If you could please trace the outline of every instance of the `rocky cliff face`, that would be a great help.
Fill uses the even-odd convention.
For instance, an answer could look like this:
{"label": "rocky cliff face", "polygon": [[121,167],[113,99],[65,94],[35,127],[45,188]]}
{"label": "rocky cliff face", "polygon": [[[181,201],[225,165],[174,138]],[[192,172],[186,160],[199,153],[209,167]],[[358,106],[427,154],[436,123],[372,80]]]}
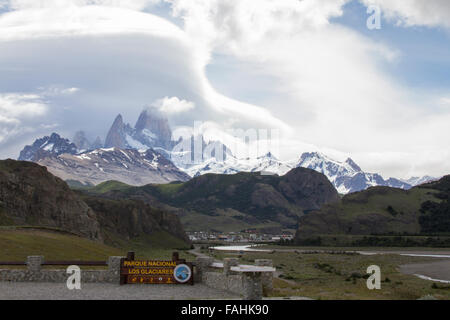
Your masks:
{"label": "rocky cliff face", "polygon": [[0,161],[0,202],[3,210],[3,214],[7,216],[10,224],[19,225],[54,227],[60,228],[91,239],[101,240],[101,235],[95,212],[74,193],[69,188],[65,182],[49,173],[46,168],[30,162],[21,162],[10,160]]}
{"label": "rocky cliff face", "polygon": [[143,144],[152,148],[162,148],[166,150],[170,150],[173,146],[172,137],[172,132],[167,118],[154,109],[148,109],[143,111],[140,115],[138,120],[135,126],[135,131],[134,138]]}
{"label": "rocky cliff face", "polygon": [[114,121],[113,124],[108,133],[105,142],[105,148],[111,148],[115,147],[117,148],[124,149],[130,147],[127,141],[127,137],[133,136],[133,130],[128,124],[126,125],[124,124],[122,115],[119,114]]}
{"label": "rocky cliff face", "polygon": [[188,243],[189,241],[180,222],[176,215],[152,207],[139,200],[115,200],[104,198],[85,195],[81,197],[96,213],[105,241],[114,244],[115,238],[117,238],[129,240],[144,234],[152,234],[159,231],[165,231],[178,238]]}

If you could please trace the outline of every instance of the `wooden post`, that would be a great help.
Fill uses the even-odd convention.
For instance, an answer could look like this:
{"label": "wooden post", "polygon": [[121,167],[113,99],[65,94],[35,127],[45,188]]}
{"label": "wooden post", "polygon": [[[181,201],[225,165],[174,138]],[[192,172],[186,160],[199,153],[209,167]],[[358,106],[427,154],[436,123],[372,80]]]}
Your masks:
{"label": "wooden post", "polygon": [[194,265],[191,263],[185,263],[190,267],[191,271],[191,277],[189,281],[190,286],[191,285],[194,285]]}
{"label": "wooden post", "polygon": [[124,264],[125,258],[122,258],[120,262],[120,285],[124,285],[127,284],[127,277],[126,275],[122,275],[122,269]]}
{"label": "wooden post", "polygon": [[130,261],[134,261],[135,259],[135,252],[131,252],[131,251],[127,253],[127,260]]}

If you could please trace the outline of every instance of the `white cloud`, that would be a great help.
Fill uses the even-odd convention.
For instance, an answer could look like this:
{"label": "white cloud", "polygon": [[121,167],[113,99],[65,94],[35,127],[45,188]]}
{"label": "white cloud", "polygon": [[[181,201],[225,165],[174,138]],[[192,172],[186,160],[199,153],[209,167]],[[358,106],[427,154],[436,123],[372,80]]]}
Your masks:
{"label": "white cloud", "polygon": [[5,142],[12,136],[22,135],[33,130],[32,123],[38,118],[42,117],[48,110],[46,104],[41,101],[39,96],[32,94],[2,93],[4,94],[0,94],[0,143]]}
{"label": "white cloud", "polygon": [[80,89],[79,88],[71,87],[66,88],[66,87],[58,85],[49,85],[51,86],[37,88],[40,90],[40,95],[45,96],[51,97],[54,96],[60,96],[71,95],[76,93],[80,91]]}
{"label": "white cloud", "polygon": [[384,14],[384,16],[396,22],[400,25],[409,26],[425,26],[434,27],[439,26],[450,27],[450,1],[446,0],[404,0],[400,1],[384,0],[361,0],[364,4],[368,5],[372,4],[380,6]]}
{"label": "white cloud", "polygon": [[[301,152],[316,149],[353,156],[365,169],[393,175],[403,175],[415,170],[417,174],[449,171],[448,144],[442,137],[448,137],[448,109],[435,107],[439,98],[424,93],[419,100],[415,94],[392,79],[386,66],[403,57],[398,51],[381,43],[374,43],[355,31],[329,22],[331,18],[340,16],[346,0],[257,0],[164,0],[172,5],[174,15],[185,23],[182,29],[159,17],[138,11],[159,1],[34,1],[16,0],[9,3],[16,11],[0,15],[0,69],[11,81],[0,78],[0,92],[19,84],[29,92],[38,87],[50,88],[55,83],[66,83],[81,90],[71,95],[49,95],[45,97],[54,108],[49,123],[59,123],[70,132],[85,126],[96,135],[102,135],[118,112],[123,113],[126,118],[136,118],[144,103],[166,96],[160,106],[172,113],[175,124],[192,126],[195,120],[220,123],[222,127],[281,129],[281,158],[297,158]],[[263,96],[269,92],[272,98],[262,103],[238,100],[217,91],[207,78],[205,70],[214,60],[216,55],[224,56],[246,67],[241,71],[269,77],[273,82],[254,90],[254,95]],[[432,24],[428,18],[420,17],[406,5],[394,6],[380,0],[380,4],[386,7],[385,15],[394,12],[409,24]],[[425,153],[440,163],[424,173]]]}
{"label": "white cloud", "polygon": [[[76,6],[96,5],[101,6],[117,7],[136,10],[141,10],[149,6],[160,2],[160,0],[3,0],[3,7],[8,7],[13,10],[17,10],[43,8],[66,8]],[[0,7],[2,6],[2,2],[0,2]]]}
{"label": "white cloud", "polygon": [[181,100],[177,97],[164,97],[163,99],[159,99],[152,103],[152,106],[157,108],[160,111],[169,115],[179,113],[186,112],[195,108],[195,103],[189,101],[183,100]]}
{"label": "white cloud", "polygon": [[[281,122],[273,125],[292,128],[290,136],[284,136],[285,140],[296,141],[299,148],[284,148],[284,157],[294,157],[302,145],[314,145],[317,149],[338,150],[343,154],[353,155],[367,170],[380,171],[388,175],[405,175],[418,162],[419,154],[426,152],[439,158],[441,164],[436,171],[449,171],[448,158],[441,152],[443,145],[438,137],[448,136],[447,126],[431,110],[436,107],[435,96],[424,94],[425,98],[417,99],[416,93],[393,80],[386,66],[402,58],[403,53],[382,43],[377,43],[346,27],[329,23],[329,19],[342,14],[342,6],[349,1],[282,1],[262,0],[257,2],[242,0],[223,1],[217,0],[171,0],[176,14],[185,21],[185,30],[204,52],[205,61],[209,62],[213,53],[230,56],[260,74],[277,79],[277,86],[260,90],[271,90],[280,98],[279,102],[265,105],[265,112],[275,115]],[[447,4],[435,2],[430,12],[436,12],[441,4],[443,10]],[[239,109],[242,113],[251,112],[251,108],[242,105]],[[373,154],[383,154],[387,160],[382,162]],[[212,101],[218,102],[223,98],[213,94]],[[407,1],[389,1],[389,3],[406,3]],[[405,8],[410,6],[401,4],[398,8]]]}

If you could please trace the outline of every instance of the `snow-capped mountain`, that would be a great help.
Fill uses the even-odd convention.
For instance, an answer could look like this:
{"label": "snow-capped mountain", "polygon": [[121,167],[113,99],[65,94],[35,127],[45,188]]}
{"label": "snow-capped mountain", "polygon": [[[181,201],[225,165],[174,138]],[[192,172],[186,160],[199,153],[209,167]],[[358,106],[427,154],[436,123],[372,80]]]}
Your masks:
{"label": "snow-capped mountain", "polygon": [[20,154],[19,160],[33,161],[47,166],[52,173],[64,179],[76,180],[94,184],[109,180],[117,180],[134,185],[149,183],[162,183],[178,180],[184,181],[192,177],[210,173],[221,174],[232,174],[240,172],[261,172],[265,174],[283,175],[297,167],[308,168],[323,173],[333,184],[339,193],[345,194],[363,190],[373,186],[387,186],[405,189],[437,179],[428,176],[420,178],[416,177],[406,180],[391,178],[386,180],[379,174],[365,172],[350,158],[343,162],[337,161],[319,152],[303,153],[298,161],[281,161],[270,152],[262,156],[242,159],[235,157],[229,148],[219,141],[206,141],[202,135],[193,136],[189,138],[181,138],[177,141],[172,140],[172,132],[167,118],[155,109],[146,108],[140,115],[134,127],[124,122],[120,113],[116,118],[107,135],[104,146],[99,136],[92,145],[82,131],[77,132],[72,143],[56,134],[36,140],[33,145],[25,147]]}
{"label": "snow-capped mountain", "polygon": [[439,180],[441,178],[437,178],[429,176],[425,176],[421,177],[411,177],[410,179],[404,180],[403,181],[413,186],[421,185],[422,184]]}
{"label": "snow-capped mountain", "polygon": [[[26,146],[20,153],[19,160],[35,162],[46,167],[53,174],[64,180],[71,180],[80,182],[86,185],[96,185],[105,181],[114,180],[137,186],[153,183],[168,183],[174,181],[188,181],[191,177],[177,167],[163,155],[153,149],[143,146],[137,150],[136,146],[123,149],[114,147],[110,148],[102,148],[100,137],[92,144],[87,140],[84,133],[80,131],[75,136],[75,140],[79,145],[79,147],[75,144],[55,133],[51,135],[38,139],[30,146]],[[101,146],[96,148],[92,150],[94,146]]]}
{"label": "snow-capped mountain", "polygon": [[64,180],[68,180],[77,181],[86,185],[96,185],[109,180],[115,180],[132,185],[139,186],[154,183],[162,184],[174,181],[186,181],[190,179],[188,175],[180,170],[162,155],[151,149],[144,151],[139,151],[131,149],[124,150],[117,148],[104,148],[78,154],[65,154],[49,156],[41,158],[35,162],[46,167],[53,174]]}
{"label": "snow-capped mountain", "polygon": [[65,153],[70,154],[74,154],[78,153],[78,149],[76,145],[72,143],[67,139],[61,138],[61,136],[56,133],[52,133],[50,136],[46,136],[42,138],[38,139],[31,145],[26,146],[20,153],[18,160],[25,161],[35,161],[41,158],[48,156],[57,156]]}
{"label": "snow-capped mountain", "polygon": [[409,189],[413,186],[396,178],[384,179],[381,175],[377,174],[363,172],[359,166],[351,159],[349,158],[344,162],[336,161],[318,152],[313,152],[311,153],[304,153],[301,157],[296,167],[302,167],[312,169],[322,173],[326,175],[340,193],[344,194],[364,190],[373,186],[387,186],[405,189]]}
{"label": "snow-capped mountain", "polygon": [[290,171],[293,167],[280,161],[270,153],[260,157],[254,158],[239,159],[230,154],[225,161],[217,161],[217,159],[213,158],[208,159],[202,163],[190,167],[183,170],[192,177],[193,177],[209,173],[224,174],[234,174],[240,172],[259,172],[270,175],[271,174],[283,175]]}

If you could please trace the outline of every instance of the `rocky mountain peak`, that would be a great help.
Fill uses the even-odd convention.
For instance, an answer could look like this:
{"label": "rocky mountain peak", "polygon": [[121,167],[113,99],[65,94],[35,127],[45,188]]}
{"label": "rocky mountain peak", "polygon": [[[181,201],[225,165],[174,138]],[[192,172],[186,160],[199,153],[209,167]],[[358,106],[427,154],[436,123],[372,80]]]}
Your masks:
{"label": "rocky mountain peak", "polygon": [[19,160],[26,161],[37,161],[44,156],[57,156],[65,153],[74,154],[78,152],[77,146],[73,143],[71,143],[68,139],[62,138],[58,133],[53,133],[49,136],[46,136],[42,138],[36,140],[32,145],[28,145],[21,151],[19,156]]}
{"label": "rocky mountain peak", "polygon": [[268,153],[262,156],[258,157],[258,159],[266,159],[279,160],[270,152],[268,152]]}
{"label": "rocky mountain peak", "polygon": [[127,146],[126,135],[125,137],[126,132],[125,132],[127,127],[124,125],[123,118],[121,114],[119,114],[115,119],[112,126],[109,131],[106,138],[105,143],[105,147],[108,148],[114,147],[121,148],[126,148]]}
{"label": "rocky mountain peak", "polygon": [[170,149],[173,147],[172,138],[172,132],[169,123],[168,118],[160,112],[154,108],[147,108],[142,111],[136,123],[135,128],[135,139],[144,144],[151,147],[160,147],[166,149]]}

